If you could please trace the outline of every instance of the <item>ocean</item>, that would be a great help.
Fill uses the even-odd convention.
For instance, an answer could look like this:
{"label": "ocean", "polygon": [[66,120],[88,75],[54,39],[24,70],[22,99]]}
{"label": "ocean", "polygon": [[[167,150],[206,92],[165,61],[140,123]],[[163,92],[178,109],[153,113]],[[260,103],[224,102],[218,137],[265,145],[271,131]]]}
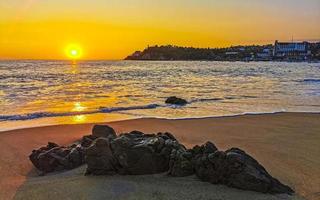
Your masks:
{"label": "ocean", "polygon": [[[110,121],[150,117],[175,119],[238,115],[250,113],[297,112],[320,112],[320,63],[253,62],[224,62],[190,61],[81,61],[74,63],[67,61],[31,61],[0,61],[0,131],[28,127],[61,124],[73,124]],[[168,96],[177,96],[191,102],[185,106],[172,106],[164,103]]]}

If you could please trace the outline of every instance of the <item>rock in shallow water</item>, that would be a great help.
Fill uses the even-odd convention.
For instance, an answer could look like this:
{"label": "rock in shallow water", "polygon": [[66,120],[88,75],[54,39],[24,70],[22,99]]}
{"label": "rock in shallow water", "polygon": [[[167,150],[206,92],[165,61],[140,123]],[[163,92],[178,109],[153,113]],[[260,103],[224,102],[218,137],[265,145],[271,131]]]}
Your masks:
{"label": "rock in shallow water", "polygon": [[165,102],[165,103],[170,104],[177,105],[182,105],[180,106],[185,105],[188,103],[185,99],[179,98],[175,96],[174,96],[167,98]]}

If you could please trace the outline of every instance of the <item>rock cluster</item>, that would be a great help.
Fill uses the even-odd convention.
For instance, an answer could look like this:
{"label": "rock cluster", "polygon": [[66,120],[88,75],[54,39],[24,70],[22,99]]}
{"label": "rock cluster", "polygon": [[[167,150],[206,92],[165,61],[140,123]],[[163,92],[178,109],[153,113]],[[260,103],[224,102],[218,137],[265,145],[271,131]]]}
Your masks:
{"label": "rock cluster", "polygon": [[216,184],[222,184],[241,189],[273,194],[280,193],[292,194],[294,191],[289,187],[281,183],[270,175],[257,161],[241,149],[236,148],[232,148],[226,151],[221,151],[211,142],[207,142],[200,146],[195,146],[191,149],[188,149],[184,146],[170,133],[145,134],[138,131],[133,131],[129,133],[124,133],[117,136],[115,132],[111,127],[107,126],[96,125],[93,129],[92,135],[84,136],[79,142],[67,147],[62,147],[52,143],[48,143],[48,145],[32,152],[30,159],[36,168],[46,173],[59,170],[74,168],[84,163],[88,164],[87,165],[86,175],[105,175],[116,174],[133,175],[152,174],[166,172],[169,176],[180,177],[187,176],[195,174],[200,180]]}

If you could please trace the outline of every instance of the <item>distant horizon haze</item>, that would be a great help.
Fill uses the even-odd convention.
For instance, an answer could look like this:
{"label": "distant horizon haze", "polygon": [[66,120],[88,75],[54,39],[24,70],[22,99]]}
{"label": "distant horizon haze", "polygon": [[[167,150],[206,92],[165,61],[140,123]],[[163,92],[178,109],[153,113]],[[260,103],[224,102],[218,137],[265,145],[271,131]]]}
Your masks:
{"label": "distant horizon haze", "polygon": [[272,0],[228,0],[224,1],[212,0],[167,0],[159,1],[137,0],[111,0],[107,1],[95,0],[90,1],[80,0],[54,0],[43,1],[35,0],[1,0],[0,5],[0,60],[7,59],[39,59],[68,60],[65,50],[68,45],[75,44],[81,46],[83,52],[80,60],[120,60],[137,50],[142,50],[147,46],[172,44],[171,45],[205,48],[212,48],[256,44],[272,44],[275,40],[284,41],[304,41],[315,41],[320,39],[320,0],[284,0],[280,1]]}

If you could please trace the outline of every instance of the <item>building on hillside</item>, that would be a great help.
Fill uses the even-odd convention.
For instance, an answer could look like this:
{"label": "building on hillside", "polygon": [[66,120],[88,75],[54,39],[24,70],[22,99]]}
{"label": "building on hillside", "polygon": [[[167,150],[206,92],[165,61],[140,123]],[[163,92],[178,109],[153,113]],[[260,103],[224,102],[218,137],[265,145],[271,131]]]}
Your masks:
{"label": "building on hillside", "polygon": [[256,60],[267,61],[272,59],[272,55],[273,51],[272,53],[272,47],[271,49],[269,48],[264,48],[262,51],[257,53],[256,56]]}
{"label": "building on hillside", "polygon": [[293,59],[294,60],[306,60],[311,54],[309,47],[310,46],[308,42],[278,42],[276,39],[274,47],[273,56],[278,59],[282,59],[289,60]]}
{"label": "building on hillside", "polygon": [[238,52],[233,51],[231,52],[225,52],[225,55],[236,55],[240,53]]}

